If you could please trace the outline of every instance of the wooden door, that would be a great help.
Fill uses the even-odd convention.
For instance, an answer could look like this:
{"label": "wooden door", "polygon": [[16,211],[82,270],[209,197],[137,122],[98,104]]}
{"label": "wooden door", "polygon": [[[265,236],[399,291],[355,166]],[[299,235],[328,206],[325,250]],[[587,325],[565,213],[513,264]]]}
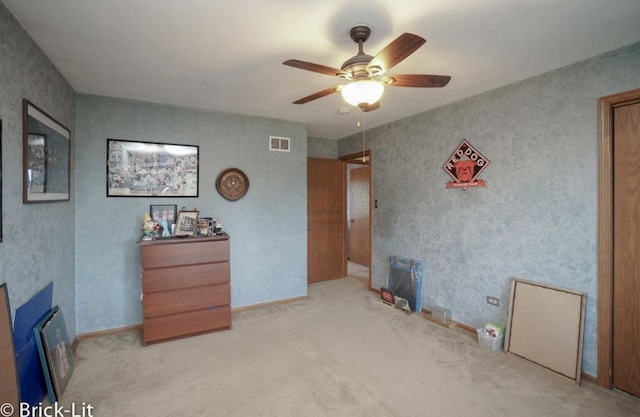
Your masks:
{"label": "wooden door", "polygon": [[307,167],[308,233],[308,283],[323,281],[343,277],[347,275],[346,238],[346,165],[343,161],[313,158],[309,158]]}
{"label": "wooden door", "polygon": [[614,224],[613,241],[613,316],[612,383],[614,387],[640,397],[640,228],[640,103],[633,103],[614,108],[613,119],[614,134],[613,147],[613,191],[614,199],[613,220]]}
{"label": "wooden door", "polygon": [[369,267],[371,258],[370,241],[370,174],[371,170],[369,166],[358,168],[350,169],[350,217],[349,248],[350,260],[355,263]]}

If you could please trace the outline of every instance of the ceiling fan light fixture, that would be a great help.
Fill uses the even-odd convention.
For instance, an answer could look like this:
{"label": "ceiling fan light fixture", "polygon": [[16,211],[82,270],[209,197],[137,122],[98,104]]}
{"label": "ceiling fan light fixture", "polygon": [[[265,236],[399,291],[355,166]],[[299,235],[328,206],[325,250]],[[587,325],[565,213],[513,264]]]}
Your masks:
{"label": "ceiling fan light fixture", "polygon": [[341,90],[342,95],[345,101],[350,104],[358,107],[363,104],[370,105],[380,100],[381,97],[384,91],[384,85],[377,81],[366,79],[368,80],[362,80],[354,81],[344,86]]}

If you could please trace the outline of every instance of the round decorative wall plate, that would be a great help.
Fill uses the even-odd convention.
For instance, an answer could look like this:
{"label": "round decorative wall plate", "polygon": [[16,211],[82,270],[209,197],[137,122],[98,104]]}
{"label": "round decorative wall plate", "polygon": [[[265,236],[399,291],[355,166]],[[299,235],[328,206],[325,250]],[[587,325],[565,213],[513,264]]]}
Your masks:
{"label": "round decorative wall plate", "polygon": [[243,171],[237,168],[230,168],[222,171],[218,176],[216,182],[216,188],[221,196],[230,201],[235,201],[243,197],[247,192],[249,188],[249,179]]}

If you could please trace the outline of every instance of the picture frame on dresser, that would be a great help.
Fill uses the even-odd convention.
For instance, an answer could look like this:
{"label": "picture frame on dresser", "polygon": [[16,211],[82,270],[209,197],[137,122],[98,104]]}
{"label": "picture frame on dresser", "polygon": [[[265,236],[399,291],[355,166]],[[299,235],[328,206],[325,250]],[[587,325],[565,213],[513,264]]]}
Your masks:
{"label": "picture frame on dresser", "polygon": [[154,222],[159,222],[165,219],[169,225],[175,224],[176,220],[177,212],[177,205],[163,204],[151,204],[149,212]]}
{"label": "picture frame on dresser", "polygon": [[173,235],[179,237],[193,236],[195,232],[196,228],[198,224],[199,212],[198,210],[183,210],[178,212]]}
{"label": "picture frame on dresser", "polygon": [[107,139],[107,172],[106,179],[107,197],[198,197],[199,189],[199,145],[184,145],[156,142],[148,142],[114,139]]}

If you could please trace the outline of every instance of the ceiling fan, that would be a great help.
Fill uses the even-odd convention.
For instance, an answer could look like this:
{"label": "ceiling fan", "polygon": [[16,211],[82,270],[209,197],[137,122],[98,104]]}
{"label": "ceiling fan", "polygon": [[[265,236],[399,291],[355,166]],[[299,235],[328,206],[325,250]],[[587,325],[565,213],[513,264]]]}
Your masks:
{"label": "ceiling fan", "polygon": [[[384,48],[374,57],[364,53],[363,44],[369,37],[372,29],[366,25],[355,25],[350,30],[350,38],[358,44],[358,54],[345,61],[339,69],[295,59],[286,60],[283,64],[292,67],[346,79],[349,83],[328,88],[297,100],[292,104],[304,104],[317,99],[340,91],[347,102],[360,108],[364,111],[370,111],[379,108],[381,96],[385,86],[402,87],[445,87],[451,79],[451,76],[415,74],[382,75],[409,56],[424,44],[426,40],[420,36],[409,33],[402,34]],[[359,91],[362,95],[357,95],[353,90]]]}

